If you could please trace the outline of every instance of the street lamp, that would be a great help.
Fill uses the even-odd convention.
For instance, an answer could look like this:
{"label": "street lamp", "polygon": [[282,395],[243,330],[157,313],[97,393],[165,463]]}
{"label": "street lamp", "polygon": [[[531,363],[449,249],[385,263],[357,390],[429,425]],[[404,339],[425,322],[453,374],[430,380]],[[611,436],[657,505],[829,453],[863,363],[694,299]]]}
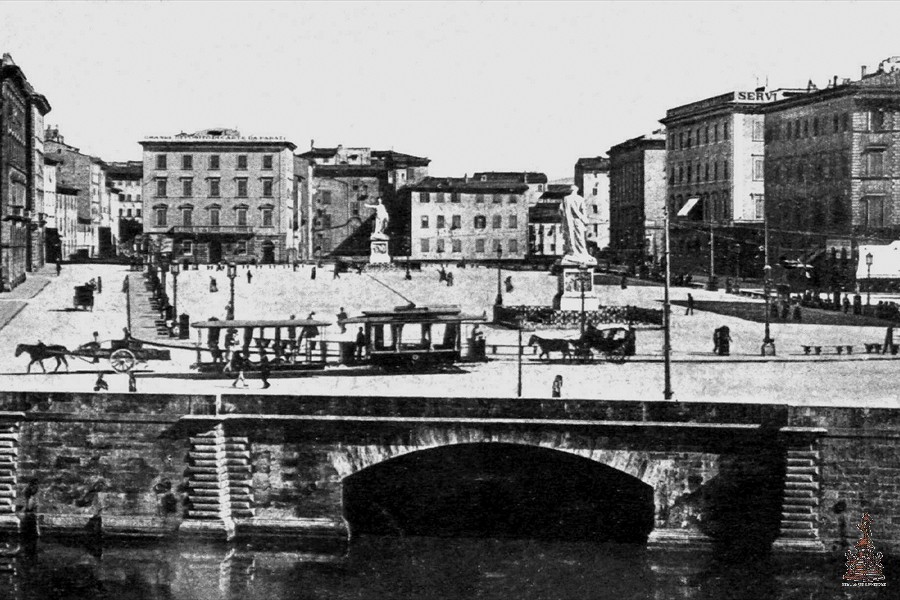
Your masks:
{"label": "street lamp", "polygon": [[177,302],[177,277],[180,271],[180,265],[176,262],[172,263],[170,267],[170,271],[172,275],[173,283],[173,308],[174,318],[173,320],[177,322],[178,317]]}
{"label": "street lamp", "polygon": [[761,356],[776,356],[776,351],[774,341],[771,337],[770,330],[770,307],[771,265],[769,264],[768,247],[768,223],[766,214],[764,210],[764,284],[765,314],[765,322],[764,339],[761,348]]}
{"label": "street lamp", "polygon": [[503,302],[501,287],[501,264],[502,248],[498,243],[496,251],[497,255],[497,296],[495,300],[495,305],[500,306],[504,303]]}
{"label": "street lamp", "polygon": [[235,300],[234,281],[237,275],[237,268],[236,264],[232,262],[227,265],[227,276],[230,281],[230,299],[226,316],[226,320],[234,320],[235,304]]}
{"label": "street lamp", "polygon": [[672,399],[673,393],[671,386],[671,353],[670,330],[670,281],[671,277],[670,258],[670,219],[668,202],[664,202],[664,258],[665,262],[664,295],[663,314],[664,336],[663,350],[664,354],[664,399],[668,400]]}
{"label": "street lamp", "polygon": [[871,298],[871,267],[873,263],[873,256],[870,251],[866,256],[865,259],[867,267],[867,306],[871,305],[870,304]]}
{"label": "street lamp", "polygon": [[585,330],[585,288],[591,275],[588,271],[586,265],[580,265],[577,276],[579,284],[581,304],[580,325],[580,333],[583,337]]}

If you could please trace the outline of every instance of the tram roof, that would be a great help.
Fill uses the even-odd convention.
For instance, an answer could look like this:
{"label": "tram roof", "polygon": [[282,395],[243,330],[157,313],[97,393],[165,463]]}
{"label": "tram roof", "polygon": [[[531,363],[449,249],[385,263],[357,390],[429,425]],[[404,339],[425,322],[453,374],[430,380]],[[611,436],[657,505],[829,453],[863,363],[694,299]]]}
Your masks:
{"label": "tram roof", "polygon": [[378,311],[362,311],[362,315],[342,320],[338,323],[348,324],[367,323],[394,323],[475,322],[482,322],[486,320],[485,316],[479,315],[463,314],[458,306],[435,306],[431,307],[396,307],[392,310]]}
{"label": "tram roof", "polygon": [[291,319],[287,320],[225,320],[203,321],[191,323],[191,327],[203,329],[224,328],[237,328],[235,329],[255,327],[266,328],[287,327],[324,326],[331,325],[327,322],[311,319]]}

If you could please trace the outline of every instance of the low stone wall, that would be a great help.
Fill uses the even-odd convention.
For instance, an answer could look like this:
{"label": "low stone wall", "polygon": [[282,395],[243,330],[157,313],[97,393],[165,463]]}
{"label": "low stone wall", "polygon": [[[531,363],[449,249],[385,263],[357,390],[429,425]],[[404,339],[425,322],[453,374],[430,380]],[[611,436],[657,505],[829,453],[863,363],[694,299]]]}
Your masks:
{"label": "low stone wall", "polygon": [[[556,310],[549,307],[520,305],[521,306],[494,306],[494,322],[509,325],[517,325],[520,321],[524,321],[525,326],[531,329],[562,329],[579,328],[581,321],[581,312],[569,310]],[[662,326],[662,310],[638,307],[630,306],[601,306],[597,311],[585,311],[585,322],[596,326],[608,324],[639,323]]]}

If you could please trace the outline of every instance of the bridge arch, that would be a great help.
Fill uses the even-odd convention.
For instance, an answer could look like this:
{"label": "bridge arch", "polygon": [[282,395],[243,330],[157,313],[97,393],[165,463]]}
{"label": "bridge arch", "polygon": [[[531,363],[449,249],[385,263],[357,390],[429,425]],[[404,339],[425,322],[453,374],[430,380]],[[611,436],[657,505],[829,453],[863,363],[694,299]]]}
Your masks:
{"label": "bridge arch", "polygon": [[654,526],[654,489],[628,473],[576,454],[534,445],[498,442],[445,444],[397,454],[358,470],[342,480],[342,503],[344,515],[352,535],[362,533],[439,536],[556,538],[602,540],[644,543]]}

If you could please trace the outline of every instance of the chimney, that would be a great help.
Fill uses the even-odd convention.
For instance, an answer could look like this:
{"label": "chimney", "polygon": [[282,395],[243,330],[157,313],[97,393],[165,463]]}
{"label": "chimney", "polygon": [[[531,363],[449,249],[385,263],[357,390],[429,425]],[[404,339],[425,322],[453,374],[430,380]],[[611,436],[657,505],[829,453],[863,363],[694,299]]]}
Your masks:
{"label": "chimney", "polygon": [[861,79],[866,77],[867,73],[867,69],[866,65],[862,65],[861,68]]}
{"label": "chimney", "polygon": [[314,150],[315,148],[314,143],[314,139],[311,139],[310,142],[310,150]]}
{"label": "chimney", "polygon": [[839,76],[835,75],[833,77],[833,85],[835,88],[838,84],[838,77]]}

